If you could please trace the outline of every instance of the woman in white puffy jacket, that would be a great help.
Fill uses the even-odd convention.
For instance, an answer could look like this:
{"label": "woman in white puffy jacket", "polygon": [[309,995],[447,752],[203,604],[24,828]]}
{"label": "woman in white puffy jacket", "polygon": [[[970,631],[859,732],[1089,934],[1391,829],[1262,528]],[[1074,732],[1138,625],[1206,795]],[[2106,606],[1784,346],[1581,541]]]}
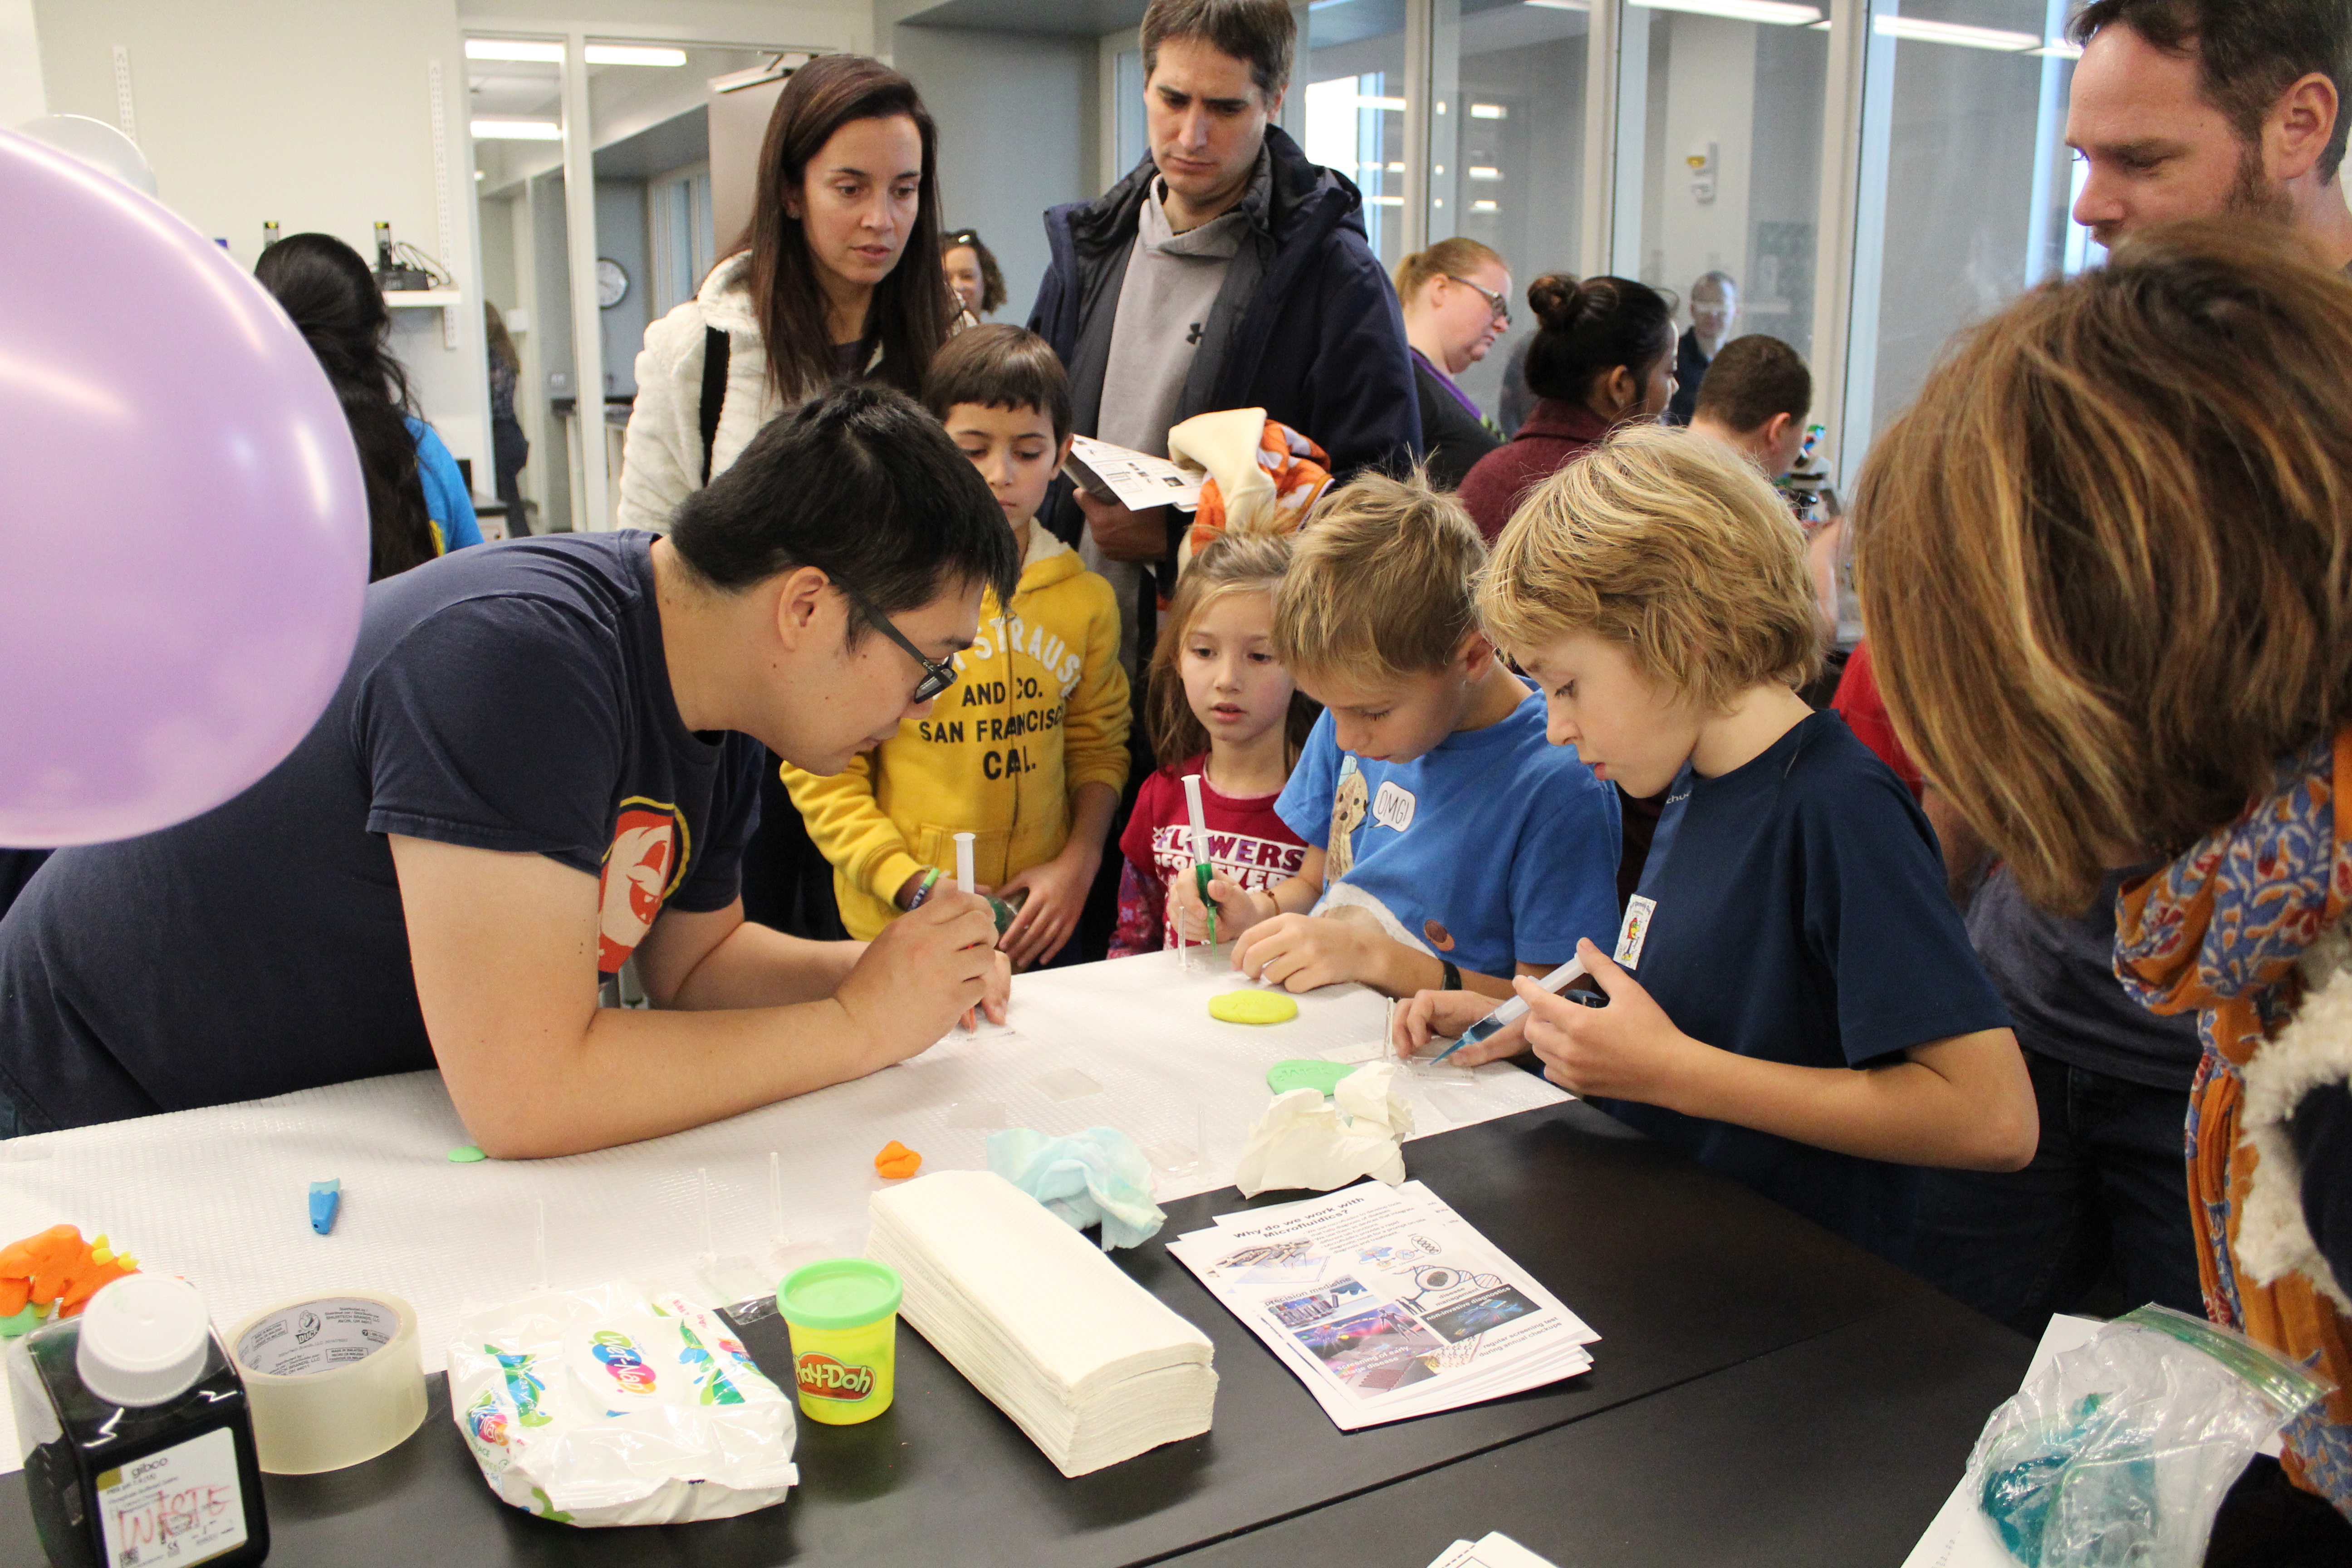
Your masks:
{"label": "woman in white puffy jacket", "polygon": [[887,66],[866,57],[835,55],[801,66],[781,93],[761,146],[753,215],[747,230],[691,299],[649,327],[635,369],[638,389],[626,435],[617,525],[665,532],[677,506],[738,456],[762,425],[836,381],[872,375],[917,396],[932,356],[958,322],[959,310],[935,261],[943,227],[937,185],[935,126],[910,80]]}

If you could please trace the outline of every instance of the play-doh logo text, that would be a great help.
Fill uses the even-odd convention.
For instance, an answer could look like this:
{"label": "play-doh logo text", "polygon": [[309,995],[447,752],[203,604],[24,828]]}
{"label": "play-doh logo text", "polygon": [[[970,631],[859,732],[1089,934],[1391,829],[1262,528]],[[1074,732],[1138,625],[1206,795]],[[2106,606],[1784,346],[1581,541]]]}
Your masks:
{"label": "play-doh logo text", "polygon": [[797,1358],[796,1372],[799,1390],[808,1396],[854,1402],[867,1398],[874,1387],[874,1374],[871,1367],[842,1363],[828,1355],[814,1352]]}

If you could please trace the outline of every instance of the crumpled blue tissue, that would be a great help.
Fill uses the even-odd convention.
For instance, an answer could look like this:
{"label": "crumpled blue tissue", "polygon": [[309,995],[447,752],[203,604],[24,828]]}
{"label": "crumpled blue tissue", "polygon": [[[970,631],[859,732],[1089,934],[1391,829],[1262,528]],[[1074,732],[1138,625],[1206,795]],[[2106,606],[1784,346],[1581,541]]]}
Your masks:
{"label": "crumpled blue tissue", "polygon": [[1082,1230],[1099,1222],[1103,1250],[1136,1246],[1155,1235],[1166,1222],[1166,1215],[1152,1202],[1149,1162],[1130,1137],[1114,1129],[1096,1126],[1077,1134],[1055,1139],[1025,1127],[993,1132],[987,1139],[988,1168],[1032,1196],[1075,1228]]}

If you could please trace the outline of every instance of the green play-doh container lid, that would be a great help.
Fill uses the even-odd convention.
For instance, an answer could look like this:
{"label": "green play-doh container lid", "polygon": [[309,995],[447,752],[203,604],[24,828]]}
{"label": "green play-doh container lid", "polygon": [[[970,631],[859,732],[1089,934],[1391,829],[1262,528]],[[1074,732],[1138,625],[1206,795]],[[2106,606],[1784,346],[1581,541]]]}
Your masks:
{"label": "green play-doh container lid", "polygon": [[903,1297],[903,1284],[898,1273],[887,1265],[863,1258],[846,1258],[811,1262],[784,1278],[776,1293],[777,1310],[790,1322],[814,1329],[847,1329],[859,1327],[896,1313]]}

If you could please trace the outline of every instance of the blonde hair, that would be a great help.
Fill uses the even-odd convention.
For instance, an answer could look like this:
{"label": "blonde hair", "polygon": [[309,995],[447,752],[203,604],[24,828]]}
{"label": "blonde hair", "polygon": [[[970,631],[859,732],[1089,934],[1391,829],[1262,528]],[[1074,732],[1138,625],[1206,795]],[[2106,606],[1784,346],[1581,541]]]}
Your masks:
{"label": "blonde hair", "polygon": [[1398,264],[1393,281],[1402,304],[1409,307],[1417,290],[1434,279],[1469,273],[1485,265],[1507,266],[1499,253],[1475,239],[1457,236],[1438,241],[1425,249],[1407,255]]}
{"label": "blonde hair", "polygon": [[2226,223],[2153,229],[2119,246],[2105,268],[2042,288],[1960,339],[1910,410],[1878,440],[1864,469],[1853,516],[1864,608],[1884,696],[1902,742],[2039,902],[2080,908],[2094,894],[2108,861],[2177,855],[2272,788],[2275,764],[2342,724],[2352,703],[2352,287],[2276,238]]}
{"label": "blonde hair", "polygon": [[1499,646],[1524,655],[1564,635],[1588,631],[1627,648],[1641,670],[1689,694],[1704,711],[1719,712],[1749,688],[1765,684],[1801,685],[1817,671],[1821,654],[1816,605],[1800,529],[1778,494],[1755,466],[1716,440],[1649,425],[1629,427],[1544,481],[1524,500],[1501,535],[1477,601],[1480,617]]}
{"label": "blonde hair", "polygon": [[1403,481],[1368,472],[1328,493],[1304,523],[1277,602],[1273,640],[1276,656],[1300,679],[1334,675],[1359,680],[1391,680],[1442,669],[1454,659],[1465,637],[1477,629],[1473,594],[1486,554],[1483,541],[1458,500],[1434,489],[1418,469]]}
{"label": "blonde hair", "polygon": [[[1181,668],[1183,644],[1196,621],[1218,600],[1238,593],[1259,592],[1276,597],[1292,563],[1291,539],[1285,534],[1229,530],[1212,540],[1184,569],[1160,628],[1147,672],[1147,715],[1158,765],[1168,770],[1210,749],[1210,736],[1190,705]],[[1295,761],[1316,721],[1317,706],[1294,688],[1286,719],[1286,761]]]}

